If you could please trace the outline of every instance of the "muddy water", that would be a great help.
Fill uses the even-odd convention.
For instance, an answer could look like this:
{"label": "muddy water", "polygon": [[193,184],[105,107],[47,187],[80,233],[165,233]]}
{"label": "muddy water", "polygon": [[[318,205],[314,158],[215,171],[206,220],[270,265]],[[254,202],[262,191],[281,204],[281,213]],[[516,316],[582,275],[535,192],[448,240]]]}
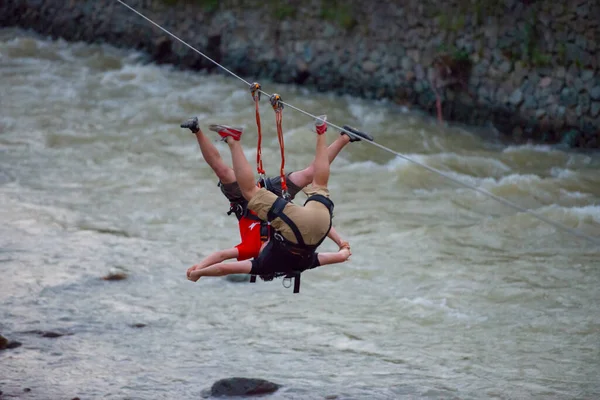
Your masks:
{"label": "muddy water", "polygon": [[[187,282],[184,270],[214,250],[235,245],[239,240],[235,219],[224,213],[229,209],[191,134],[178,127],[189,116],[198,115],[204,124],[221,123],[247,126],[245,146],[248,157],[255,157],[254,111],[247,88],[234,78],[185,72],[147,62],[142,55],[109,47],[44,40],[18,30],[1,30],[0,41],[0,333],[24,346],[0,353],[0,391],[28,399],[104,398],[119,399],[195,399],[217,379],[233,376],[259,377],[284,385],[271,399],[321,398],[336,395],[341,399],[443,398],[590,399],[600,396],[599,248],[366,143],[351,143],[333,163],[330,186],[336,206],[335,225],[354,251],[350,262],[307,272],[299,296],[277,282],[239,285],[219,278]],[[600,156],[541,146],[513,146],[502,144],[491,131],[476,134],[457,127],[443,128],[418,115],[391,105],[310,92],[302,88],[262,82],[265,91],[281,93],[285,100],[314,114],[327,113],[330,121],[370,129],[379,143],[587,234],[600,237]],[[314,145],[310,118],[286,108],[284,123],[288,170],[302,168],[312,160]],[[272,112],[264,101],[265,167],[276,175],[279,156]],[[52,340],[27,331],[48,330],[71,334]],[[126,272],[127,280],[110,282],[99,279],[110,272]],[[228,162],[227,147],[214,140]]]}

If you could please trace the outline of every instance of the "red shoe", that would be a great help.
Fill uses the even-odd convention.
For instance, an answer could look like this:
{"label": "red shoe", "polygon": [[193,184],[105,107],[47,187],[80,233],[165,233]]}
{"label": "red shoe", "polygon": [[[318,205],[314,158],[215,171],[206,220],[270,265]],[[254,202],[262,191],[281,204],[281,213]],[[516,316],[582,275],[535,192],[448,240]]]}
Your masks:
{"label": "red shoe", "polygon": [[220,125],[214,124],[209,126],[209,129],[216,132],[224,139],[230,137],[237,141],[239,141],[243,132],[243,128],[226,126],[227,125]]}
{"label": "red shoe", "polygon": [[317,134],[321,135],[325,133],[327,130],[327,123],[324,121],[328,120],[326,115],[322,115],[318,117],[320,119],[315,120],[315,126]]}

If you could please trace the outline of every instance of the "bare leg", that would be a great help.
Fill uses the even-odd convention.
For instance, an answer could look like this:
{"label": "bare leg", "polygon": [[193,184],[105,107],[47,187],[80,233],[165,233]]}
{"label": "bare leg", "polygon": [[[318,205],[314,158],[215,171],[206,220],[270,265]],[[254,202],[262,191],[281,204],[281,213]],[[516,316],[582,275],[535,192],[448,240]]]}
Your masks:
{"label": "bare leg", "polygon": [[201,150],[202,155],[222,183],[226,184],[235,182],[236,178],[232,168],[227,165],[222,158],[218,150],[214,145],[211,140],[206,137],[200,129],[195,135]]}
{"label": "bare leg", "polygon": [[328,158],[326,142],[326,138],[324,134],[317,135],[315,158],[313,162],[314,168],[314,176],[312,181],[313,187],[320,187],[327,188],[328,181],[330,173],[330,164]]}
{"label": "bare leg", "polygon": [[[290,181],[300,188],[302,188],[306,186],[313,181],[314,173],[314,160],[308,167],[302,170],[292,172],[289,177]],[[328,146],[327,150],[328,160],[330,164],[332,163],[341,151],[350,141],[350,137],[347,135],[340,135],[337,139]]]}
{"label": "bare leg", "polygon": [[195,281],[204,276],[214,276],[212,277],[234,274],[249,274],[252,268],[252,264],[250,260],[246,260],[242,261],[238,261],[229,263],[220,263],[209,266],[209,267],[192,271],[189,278],[190,280]]}
{"label": "bare leg", "polygon": [[227,138],[227,143],[231,151],[233,164],[233,169],[235,173],[235,176],[245,199],[249,201],[259,190],[255,183],[253,170],[246,158],[241,145],[240,141]]}

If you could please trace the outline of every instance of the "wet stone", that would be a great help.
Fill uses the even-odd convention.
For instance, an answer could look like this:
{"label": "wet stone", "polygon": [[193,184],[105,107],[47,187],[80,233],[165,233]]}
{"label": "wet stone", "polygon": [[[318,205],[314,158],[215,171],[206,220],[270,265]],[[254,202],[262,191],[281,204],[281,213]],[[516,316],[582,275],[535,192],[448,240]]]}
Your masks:
{"label": "wet stone", "polygon": [[519,106],[523,101],[523,96],[524,98],[522,91],[519,89],[517,89],[510,95],[509,102],[515,106]]}
{"label": "wet stone", "polygon": [[590,91],[590,95],[591,99],[596,100],[600,100],[600,85],[593,87]]}
{"label": "wet stone", "polygon": [[210,393],[213,396],[255,396],[267,394],[277,391],[280,387],[280,385],[274,383],[266,380],[260,379],[234,377],[220,380],[214,383],[211,388]]}
{"label": "wet stone", "polygon": [[577,104],[577,93],[573,90],[569,88],[565,87],[561,92],[560,96],[560,100],[561,104],[567,107],[575,107]]}
{"label": "wet stone", "polygon": [[595,117],[599,115],[600,113],[600,102],[593,102],[592,104],[591,102],[590,115],[593,117]]}

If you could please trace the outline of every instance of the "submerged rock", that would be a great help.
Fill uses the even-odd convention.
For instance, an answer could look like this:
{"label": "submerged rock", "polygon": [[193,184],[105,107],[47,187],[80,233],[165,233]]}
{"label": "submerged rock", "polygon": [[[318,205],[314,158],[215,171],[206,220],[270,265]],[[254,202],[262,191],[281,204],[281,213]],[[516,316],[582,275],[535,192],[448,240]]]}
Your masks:
{"label": "submerged rock", "polygon": [[52,331],[32,330],[31,331],[27,331],[24,333],[31,334],[36,334],[42,337],[47,338],[58,338],[67,335],[72,335],[72,333],[64,333]]}
{"label": "submerged rock", "polygon": [[22,343],[17,341],[11,341],[1,335],[0,336],[0,350],[11,349],[19,347],[23,344]]}
{"label": "submerged rock", "polygon": [[115,281],[124,280],[127,278],[127,274],[126,274],[122,272],[112,272],[102,278],[103,280],[110,281]]}
{"label": "submerged rock", "polygon": [[261,379],[244,378],[238,377],[233,377],[219,380],[212,385],[210,393],[213,396],[241,396],[260,395],[272,393],[279,389],[280,385]]}

